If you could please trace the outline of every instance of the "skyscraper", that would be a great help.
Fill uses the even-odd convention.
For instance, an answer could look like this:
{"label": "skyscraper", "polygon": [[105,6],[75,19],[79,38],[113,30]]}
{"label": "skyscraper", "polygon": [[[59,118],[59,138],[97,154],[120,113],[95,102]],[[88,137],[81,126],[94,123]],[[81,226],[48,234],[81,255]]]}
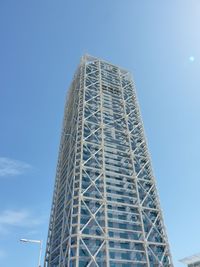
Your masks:
{"label": "skyscraper", "polygon": [[140,267],[173,266],[171,258],[160,207],[143,128],[136,96],[135,87],[129,72],[97,58],[89,56],[84,56],[76,72],[68,94],[65,110],[53,200],[46,251],[46,266],[51,267],[108,267]]}

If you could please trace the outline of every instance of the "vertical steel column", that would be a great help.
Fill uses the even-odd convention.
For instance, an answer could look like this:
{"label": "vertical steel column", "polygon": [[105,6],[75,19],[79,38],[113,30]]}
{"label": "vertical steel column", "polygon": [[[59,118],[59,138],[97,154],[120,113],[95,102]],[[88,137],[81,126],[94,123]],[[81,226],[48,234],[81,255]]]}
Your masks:
{"label": "vertical steel column", "polygon": [[101,61],[99,61],[99,74],[100,92],[100,98],[101,108],[100,106],[101,114],[101,129],[102,139],[102,162],[103,162],[102,166],[104,181],[104,200],[105,218],[105,231],[106,235],[105,239],[106,245],[106,267],[108,267],[110,266],[109,255],[109,251],[108,246],[109,248],[108,235],[108,228],[107,205],[107,198],[106,181],[105,163],[105,158],[104,151],[105,147],[104,140],[105,136],[104,135],[104,129],[103,114],[103,94],[102,85],[101,68]]}
{"label": "vertical steel column", "polygon": [[82,93],[83,91],[82,99],[83,97],[82,115],[82,124],[81,129],[82,127],[81,140],[81,145],[80,143],[81,151],[80,169],[80,173],[79,190],[79,195],[78,215],[78,219],[77,236],[77,254],[76,263],[76,267],[79,267],[79,259],[80,241],[80,224],[81,208],[82,194],[81,190],[82,186],[82,176],[83,158],[83,142],[84,136],[83,138],[84,130],[84,116],[85,90],[85,86],[86,68],[86,56],[83,56],[81,60],[81,76],[80,74]]}

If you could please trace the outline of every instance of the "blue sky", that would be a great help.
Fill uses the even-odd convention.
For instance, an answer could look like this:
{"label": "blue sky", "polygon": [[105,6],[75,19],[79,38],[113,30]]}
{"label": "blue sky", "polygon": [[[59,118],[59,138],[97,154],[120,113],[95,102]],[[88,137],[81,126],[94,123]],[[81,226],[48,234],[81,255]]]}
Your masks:
{"label": "blue sky", "polygon": [[131,71],[136,83],[138,96],[154,168],[171,249],[175,266],[183,266],[177,261],[181,258],[200,251],[199,241],[200,233],[199,191],[200,185],[199,165],[200,137],[200,78],[199,74],[200,60],[199,44],[200,40],[200,0],[170,0],[166,1],[154,0],[95,0],[57,0],[0,0],[0,120],[1,124],[0,137],[0,266],[8,267],[12,266],[29,267],[36,266],[38,249],[37,245],[20,244],[18,240],[22,237],[46,240],[61,128],[66,91],[70,83],[81,56],[86,53],[108,60]]}

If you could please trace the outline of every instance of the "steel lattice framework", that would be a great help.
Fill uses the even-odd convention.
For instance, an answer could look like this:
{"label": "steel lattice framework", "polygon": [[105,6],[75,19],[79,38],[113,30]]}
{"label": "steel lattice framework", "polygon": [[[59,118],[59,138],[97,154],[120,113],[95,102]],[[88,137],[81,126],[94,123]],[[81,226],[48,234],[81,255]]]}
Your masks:
{"label": "steel lattice framework", "polygon": [[83,56],[70,88],[65,109],[64,119],[52,208],[49,229],[46,254],[46,266],[51,267],[140,267],[173,266],[170,254],[152,169],[144,133],[142,121],[136,97],[135,87],[130,73],[114,65],[90,56]]}

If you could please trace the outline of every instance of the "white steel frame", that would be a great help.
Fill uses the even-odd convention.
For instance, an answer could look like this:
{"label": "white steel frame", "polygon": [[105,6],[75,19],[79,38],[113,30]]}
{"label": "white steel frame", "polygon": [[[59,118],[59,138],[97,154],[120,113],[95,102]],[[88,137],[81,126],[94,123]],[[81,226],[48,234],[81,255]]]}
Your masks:
{"label": "white steel frame", "polygon": [[45,266],[50,267],[138,267],[173,266],[160,206],[146,141],[141,117],[136,97],[135,86],[129,72],[97,58],[86,55],[82,59],[70,88],[64,115],[64,119],[55,186],[48,235]]}

